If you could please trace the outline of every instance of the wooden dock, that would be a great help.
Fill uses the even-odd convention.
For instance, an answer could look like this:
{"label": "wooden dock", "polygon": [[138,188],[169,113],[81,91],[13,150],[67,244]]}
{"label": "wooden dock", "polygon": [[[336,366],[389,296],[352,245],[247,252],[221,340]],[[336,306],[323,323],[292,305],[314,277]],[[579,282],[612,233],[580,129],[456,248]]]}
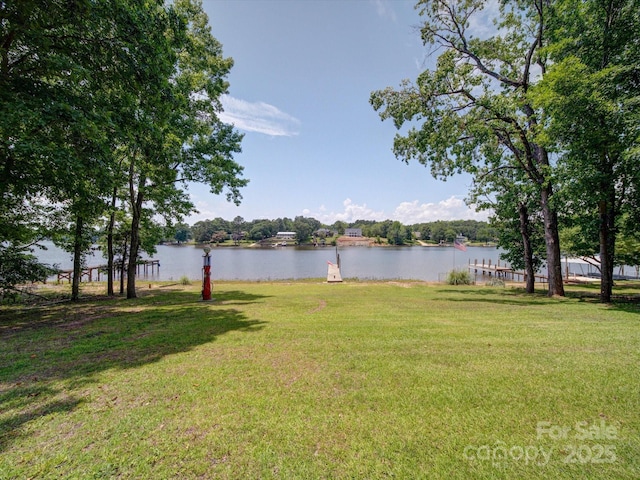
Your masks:
{"label": "wooden dock", "polygon": [[476,273],[480,272],[484,275],[507,276],[505,275],[513,273],[513,270],[508,266],[506,264],[501,266],[499,259],[497,264],[492,264],[492,260],[490,259],[485,264],[485,259],[482,259],[482,263],[478,263],[476,258],[472,264],[470,259],[468,268]]}
{"label": "wooden dock", "polygon": [[[106,274],[108,269],[108,265],[100,265],[83,268],[80,277],[80,281],[85,280],[89,282],[96,281],[100,281],[101,274]],[[150,268],[152,276],[155,272],[155,269],[159,274],[160,262],[156,259],[150,259],[137,262],[137,272],[138,276],[142,272],[145,276],[148,274]],[[59,283],[64,280],[67,280],[69,284],[71,282],[73,274],[73,270],[61,270],[57,272],[57,282]],[[120,270],[120,265],[116,262],[114,262],[114,276],[117,276]]]}
{"label": "wooden dock", "polygon": [[597,277],[591,277],[567,272],[567,277],[566,275],[564,279],[565,283],[569,283],[586,284],[600,283],[601,279]]}
{"label": "wooden dock", "polygon": [[[497,264],[493,264],[490,258],[486,263],[484,258],[480,264],[476,258],[472,264],[469,259],[468,269],[476,274],[480,272],[484,275],[497,277],[505,279],[509,278],[516,281],[524,281],[526,278],[526,273],[522,271],[518,271],[514,270],[506,264],[501,265],[499,259]],[[535,279],[545,284],[548,280],[546,275],[536,274]]]}

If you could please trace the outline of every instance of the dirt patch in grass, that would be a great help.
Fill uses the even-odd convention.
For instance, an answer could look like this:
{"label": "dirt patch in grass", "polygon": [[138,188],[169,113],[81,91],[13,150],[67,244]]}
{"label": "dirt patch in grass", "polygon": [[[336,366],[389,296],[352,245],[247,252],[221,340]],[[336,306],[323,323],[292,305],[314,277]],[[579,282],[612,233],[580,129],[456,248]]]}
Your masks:
{"label": "dirt patch in grass", "polygon": [[357,237],[341,236],[336,240],[338,245],[342,247],[347,246],[365,246],[367,247],[375,245],[375,240],[367,237]]}
{"label": "dirt patch in grass", "polygon": [[310,314],[316,313],[322,310],[327,306],[327,302],[324,300],[320,300],[319,303],[319,305],[315,308],[308,311],[307,313]]}

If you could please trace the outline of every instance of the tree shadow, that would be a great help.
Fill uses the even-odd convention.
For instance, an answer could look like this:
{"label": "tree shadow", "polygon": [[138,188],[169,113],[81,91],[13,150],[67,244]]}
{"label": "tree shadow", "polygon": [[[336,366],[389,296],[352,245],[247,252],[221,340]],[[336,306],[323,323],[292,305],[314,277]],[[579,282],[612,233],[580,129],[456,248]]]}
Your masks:
{"label": "tree shadow", "polygon": [[[640,313],[640,285],[636,282],[616,282],[613,291],[611,301],[607,306],[612,309],[636,314]],[[601,304],[600,299],[600,284],[588,284],[586,285],[580,285],[580,289],[565,289],[565,297],[580,301],[597,304]]]}
{"label": "tree shadow", "polygon": [[238,307],[259,301],[267,297],[239,291],[219,291],[212,302],[201,302],[198,295],[187,291],[173,291],[160,294],[147,292],[134,300],[95,298],[75,304],[67,304],[35,309],[4,309],[0,311],[0,338],[3,346],[0,355],[0,452],[7,448],[8,444],[21,436],[24,425],[39,417],[61,412],[70,412],[83,402],[73,395],[73,390],[97,381],[97,374],[108,369],[130,369],[158,361],[168,355],[184,352],[213,341],[218,337],[232,331],[251,333],[259,332],[266,325],[265,321],[250,318]]}
{"label": "tree shadow", "polygon": [[[538,290],[533,294],[527,294],[524,288],[506,289],[498,289],[494,287],[480,288],[468,288],[461,287],[457,290],[450,289],[438,291],[446,296],[448,301],[457,302],[484,302],[497,304],[527,306],[557,304],[559,299],[549,297],[546,290]],[[612,298],[612,303],[608,304],[609,308],[626,312],[640,314],[640,292],[627,294],[623,293],[613,293]],[[598,288],[588,285],[578,290],[565,290],[565,298],[596,304],[600,304],[600,292]],[[452,292],[459,293],[460,297],[451,297]]]}
{"label": "tree shadow", "polygon": [[[548,297],[544,291],[537,291],[533,294],[527,294],[524,289],[499,289],[495,287],[489,287],[483,288],[471,287],[469,288],[461,287],[458,289],[437,290],[445,296],[447,301],[458,302],[484,302],[497,304],[512,305],[529,306],[554,303],[556,300]],[[461,294],[458,298],[450,296],[453,292]]]}
{"label": "tree shadow", "polygon": [[18,387],[0,394],[0,405],[3,410],[10,404],[19,404],[15,407],[6,409],[11,413],[0,417],[0,452],[4,451],[9,444],[25,436],[21,431],[22,427],[34,420],[45,416],[71,412],[84,401],[80,398],[73,396],[67,396],[63,398],[52,398],[60,394],[54,389],[29,386],[22,388]]}

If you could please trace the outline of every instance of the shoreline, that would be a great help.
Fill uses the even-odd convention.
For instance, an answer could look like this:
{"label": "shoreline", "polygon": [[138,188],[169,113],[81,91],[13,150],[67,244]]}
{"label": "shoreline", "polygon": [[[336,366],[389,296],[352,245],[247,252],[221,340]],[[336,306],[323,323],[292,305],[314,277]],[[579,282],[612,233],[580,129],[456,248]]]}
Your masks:
{"label": "shoreline", "polygon": [[[402,248],[418,247],[439,248],[454,248],[453,243],[434,244],[418,240],[414,243],[398,245],[386,243],[379,243],[374,239],[370,237],[349,237],[344,236],[336,238],[335,243],[327,243],[323,245],[311,243],[293,243],[285,245],[281,245],[278,243],[263,243],[259,242],[247,243],[242,243],[238,245],[225,243],[219,244],[211,244],[194,242],[182,243],[162,243],[157,245],[173,247],[187,247],[202,248],[211,245],[211,248],[245,248],[258,249],[281,248],[326,248],[345,247],[366,247],[387,248],[391,247]],[[494,244],[470,243],[466,243],[467,247],[496,249],[498,246]]]}

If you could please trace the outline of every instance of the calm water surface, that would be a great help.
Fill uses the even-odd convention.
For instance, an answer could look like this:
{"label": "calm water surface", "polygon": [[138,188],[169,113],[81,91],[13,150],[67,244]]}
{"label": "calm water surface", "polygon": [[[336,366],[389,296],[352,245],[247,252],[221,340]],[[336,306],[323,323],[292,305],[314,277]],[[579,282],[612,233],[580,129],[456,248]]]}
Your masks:
{"label": "calm water surface", "polygon": [[[448,272],[455,268],[465,269],[469,263],[489,261],[494,265],[499,261],[499,250],[494,247],[468,247],[465,253],[450,247],[415,247],[345,247],[339,249],[342,278],[348,278],[389,280],[396,279],[434,281],[444,281]],[[212,249],[212,280],[277,280],[315,278],[327,278],[327,260],[335,263],[336,247],[289,247],[265,248],[220,247]],[[154,280],[177,280],[184,276],[194,280],[202,277],[203,249],[192,245],[159,245],[153,258],[160,261],[160,269],[139,278]],[[34,252],[42,262],[67,270],[73,268],[71,255],[61,250],[50,242],[44,242],[47,249]],[[568,270],[571,274],[586,275],[597,272],[595,266],[563,264],[563,273]],[[105,265],[106,261],[98,250],[86,260],[88,266]],[[634,267],[616,268],[616,273],[638,278],[638,270]]]}
{"label": "calm water surface", "polygon": [[[410,279],[428,281],[441,281],[453,267],[465,269],[468,262],[490,260],[494,265],[498,260],[498,250],[494,247],[468,247],[465,253],[450,247],[351,247],[339,248],[342,278],[375,279]],[[212,280],[271,280],[317,278],[327,278],[327,261],[335,262],[335,247],[299,248],[290,246],[274,248],[242,248],[224,247],[212,248]],[[201,278],[203,250],[199,247],[159,245],[153,258],[160,260],[160,269],[145,278],[157,280],[177,280],[184,276],[193,279]],[[71,256],[49,243],[48,250],[35,253],[45,263],[56,264],[62,269],[72,269]],[[100,251],[86,261],[89,266],[106,264]]]}

